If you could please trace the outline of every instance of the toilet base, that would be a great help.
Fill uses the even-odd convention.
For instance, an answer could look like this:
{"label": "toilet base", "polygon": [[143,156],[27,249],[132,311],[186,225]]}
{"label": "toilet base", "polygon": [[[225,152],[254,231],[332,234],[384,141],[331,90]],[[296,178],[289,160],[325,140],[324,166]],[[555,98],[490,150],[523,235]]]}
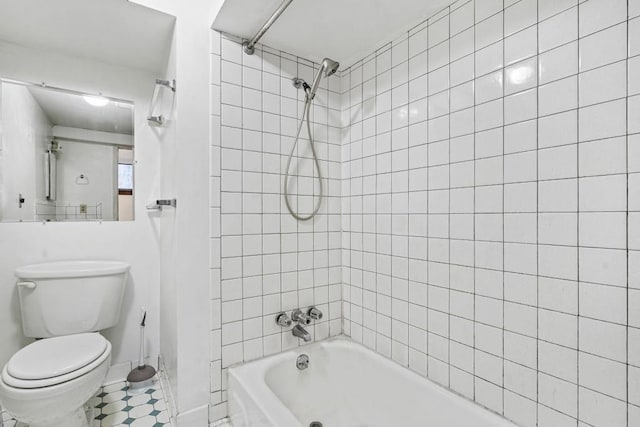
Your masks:
{"label": "toilet base", "polygon": [[83,406],[77,410],[57,420],[52,421],[48,421],[44,423],[34,423],[30,424],[30,427],[90,427],[89,417],[93,415],[93,412],[90,407],[88,412],[87,407]]}

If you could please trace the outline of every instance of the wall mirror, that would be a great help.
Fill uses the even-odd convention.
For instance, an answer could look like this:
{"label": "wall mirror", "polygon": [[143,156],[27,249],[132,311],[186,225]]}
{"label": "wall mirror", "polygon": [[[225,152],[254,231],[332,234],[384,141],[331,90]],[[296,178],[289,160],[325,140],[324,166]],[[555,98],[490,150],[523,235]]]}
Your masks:
{"label": "wall mirror", "polygon": [[48,221],[123,221],[134,219],[134,104],[129,101],[4,79],[0,79],[0,220],[4,222]]}

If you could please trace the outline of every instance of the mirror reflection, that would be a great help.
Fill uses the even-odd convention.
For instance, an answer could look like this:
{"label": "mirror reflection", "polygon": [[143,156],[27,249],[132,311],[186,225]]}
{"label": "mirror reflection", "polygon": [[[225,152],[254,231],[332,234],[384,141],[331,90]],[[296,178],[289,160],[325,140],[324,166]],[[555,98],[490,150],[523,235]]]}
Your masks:
{"label": "mirror reflection", "polygon": [[134,156],[134,106],[132,102],[0,79],[0,190],[1,196],[0,221],[121,221],[132,220],[134,215]]}

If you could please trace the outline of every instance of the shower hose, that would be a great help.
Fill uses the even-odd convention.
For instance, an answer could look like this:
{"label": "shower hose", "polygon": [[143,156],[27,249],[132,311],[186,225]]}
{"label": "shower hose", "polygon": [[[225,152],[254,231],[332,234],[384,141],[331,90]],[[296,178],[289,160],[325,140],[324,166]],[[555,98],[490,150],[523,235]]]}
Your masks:
{"label": "shower hose", "polygon": [[[306,221],[312,219],[317,213],[319,211],[323,196],[323,179],[315,146],[311,130],[310,119],[310,107],[313,99],[306,93],[303,115],[298,127],[296,137],[287,161],[284,183],[284,197],[286,206],[291,215],[297,220],[302,221]],[[289,178],[289,171],[294,152],[298,143],[303,125],[305,121],[305,115],[309,140],[315,166],[318,173],[319,185],[319,195],[313,211],[310,215],[304,216],[294,212],[289,200],[288,184]]]}

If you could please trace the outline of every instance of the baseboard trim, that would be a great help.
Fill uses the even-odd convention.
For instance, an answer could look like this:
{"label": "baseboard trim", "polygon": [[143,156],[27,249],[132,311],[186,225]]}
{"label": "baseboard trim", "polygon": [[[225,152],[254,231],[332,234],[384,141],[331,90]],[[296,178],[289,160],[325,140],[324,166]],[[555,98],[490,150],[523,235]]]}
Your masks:
{"label": "baseboard trim", "polygon": [[162,355],[158,355],[158,371],[157,375],[163,394],[165,398],[169,415],[171,427],[177,427],[177,413],[175,399],[170,383]]}
{"label": "baseboard trim", "polygon": [[192,409],[182,413],[178,414],[177,419],[177,427],[199,427],[208,426],[209,416],[208,405],[204,405]]}

